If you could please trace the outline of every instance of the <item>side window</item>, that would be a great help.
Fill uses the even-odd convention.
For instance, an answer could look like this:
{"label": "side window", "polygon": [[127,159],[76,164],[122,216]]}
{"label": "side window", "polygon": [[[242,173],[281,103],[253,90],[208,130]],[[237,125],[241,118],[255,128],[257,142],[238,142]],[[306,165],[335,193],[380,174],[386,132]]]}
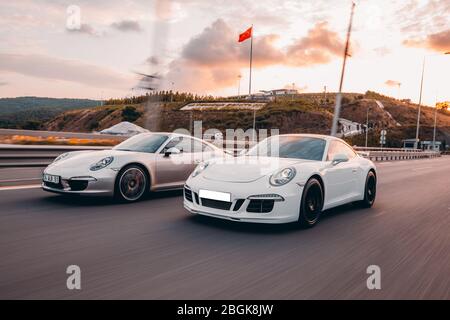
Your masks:
{"label": "side window", "polygon": [[180,150],[182,150],[183,153],[192,153],[193,151],[193,143],[192,139],[183,137],[181,137],[181,142],[177,145]]}
{"label": "side window", "polygon": [[354,150],[345,144],[340,142],[338,142],[342,145],[343,151],[342,153],[346,154],[350,160],[351,159],[354,158],[356,155],[357,154],[353,151]]}
{"label": "side window", "polygon": [[336,154],[345,154],[350,159],[354,158],[356,155],[354,151],[349,147],[345,144],[339,141],[332,141],[329,147],[327,155],[327,161],[332,161],[332,160]]}
{"label": "side window", "polygon": [[176,137],[167,143],[167,144],[164,149],[166,150],[174,147],[175,148],[179,149],[181,152],[186,153],[191,153],[192,151],[192,140],[188,138],[182,137]]}
{"label": "side window", "polygon": [[201,141],[197,141],[197,140],[185,137],[175,137],[169,142],[167,144],[164,149],[166,150],[170,148],[174,147],[178,149],[184,153],[194,153],[209,152],[214,151],[213,149],[206,144],[202,143]]}
{"label": "side window", "polygon": [[201,141],[193,140],[192,141],[192,149],[194,153],[201,153],[203,151],[204,147],[203,143]]}
{"label": "side window", "polygon": [[327,156],[327,161],[332,161],[335,155],[339,153],[338,150],[338,145],[336,141],[331,141],[329,145]]}
{"label": "side window", "polygon": [[214,149],[206,144],[204,143],[202,143],[202,151],[205,152],[214,152]]}

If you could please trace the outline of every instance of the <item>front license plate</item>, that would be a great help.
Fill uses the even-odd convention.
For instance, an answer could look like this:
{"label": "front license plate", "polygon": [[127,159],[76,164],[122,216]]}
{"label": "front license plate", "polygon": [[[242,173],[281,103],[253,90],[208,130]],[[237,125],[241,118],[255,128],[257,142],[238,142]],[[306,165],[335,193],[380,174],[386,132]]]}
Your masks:
{"label": "front license plate", "polygon": [[43,176],[43,181],[56,184],[59,184],[60,181],[60,177],[55,175],[45,174]]}
{"label": "front license plate", "polygon": [[199,190],[199,194],[200,198],[203,198],[215,200],[229,202],[231,202],[231,194],[229,193],[220,192],[207,190]]}

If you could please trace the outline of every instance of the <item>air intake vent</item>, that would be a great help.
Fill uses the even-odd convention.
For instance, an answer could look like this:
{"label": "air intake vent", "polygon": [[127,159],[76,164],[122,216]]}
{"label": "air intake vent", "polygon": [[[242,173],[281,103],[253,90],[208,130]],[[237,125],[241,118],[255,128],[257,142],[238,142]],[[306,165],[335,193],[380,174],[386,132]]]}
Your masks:
{"label": "air intake vent", "polygon": [[188,190],[185,186],[184,191],[184,196],[187,201],[192,202],[193,202],[192,193],[192,192],[189,188]]}
{"label": "air intake vent", "polygon": [[195,198],[195,202],[200,205],[199,197],[198,193],[194,193]]}
{"label": "air intake vent", "polygon": [[72,180],[74,181],[69,180],[68,183],[70,187],[71,191],[82,191],[86,189],[88,185],[88,181],[78,180]]}
{"label": "air intake vent", "polygon": [[248,206],[247,207],[247,212],[263,213],[267,213],[272,211],[274,204],[274,200],[269,200],[266,199],[262,200],[250,200],[250,202]]}
{"label": "air intake vent", "polygon": [[205,198],[201,198],[202,205],[207,207],[224,210],[230,210],[231,206],[232,203],[230,202],[215,200]]}
{"label": "air intake vent", "polygon": [[235,204],[234,209],[233,207],[233,211],[238,211],[241,207],[245,200],[246,199],[238,199]]}

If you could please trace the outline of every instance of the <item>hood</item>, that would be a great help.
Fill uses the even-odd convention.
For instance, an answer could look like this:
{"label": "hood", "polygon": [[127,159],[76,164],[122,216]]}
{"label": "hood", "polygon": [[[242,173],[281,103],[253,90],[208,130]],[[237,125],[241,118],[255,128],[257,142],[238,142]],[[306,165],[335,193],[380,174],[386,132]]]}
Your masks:
{"label": "hood", "polygon": [[308,162],[308,160],[290,159],[271,157],[246,157],[239,157],[228,159],[224,159],[221,161],[212,161],[202,174],[205,179],[218,181],[242,183],[251,182],[255,181],[265,176],[267,176],[283,168],[304,162]]}

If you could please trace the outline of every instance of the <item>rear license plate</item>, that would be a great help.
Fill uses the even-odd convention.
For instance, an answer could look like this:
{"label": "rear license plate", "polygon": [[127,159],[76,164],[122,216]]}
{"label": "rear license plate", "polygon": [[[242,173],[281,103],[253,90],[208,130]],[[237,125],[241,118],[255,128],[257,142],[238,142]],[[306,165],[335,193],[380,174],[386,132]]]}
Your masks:
{"label": "rear license plate", "polygon": [[59,184],[60,181],[60,177],[55,175],[45,174],[43,176],[43,181],[56,184]]}
{"label": "rear license plate", "polygon": [[199,194],[200,198],[203,198],[215,200],[229,202],[231,202],[231,194],[229,193],[220,192],[207,190],[199,190]]}

